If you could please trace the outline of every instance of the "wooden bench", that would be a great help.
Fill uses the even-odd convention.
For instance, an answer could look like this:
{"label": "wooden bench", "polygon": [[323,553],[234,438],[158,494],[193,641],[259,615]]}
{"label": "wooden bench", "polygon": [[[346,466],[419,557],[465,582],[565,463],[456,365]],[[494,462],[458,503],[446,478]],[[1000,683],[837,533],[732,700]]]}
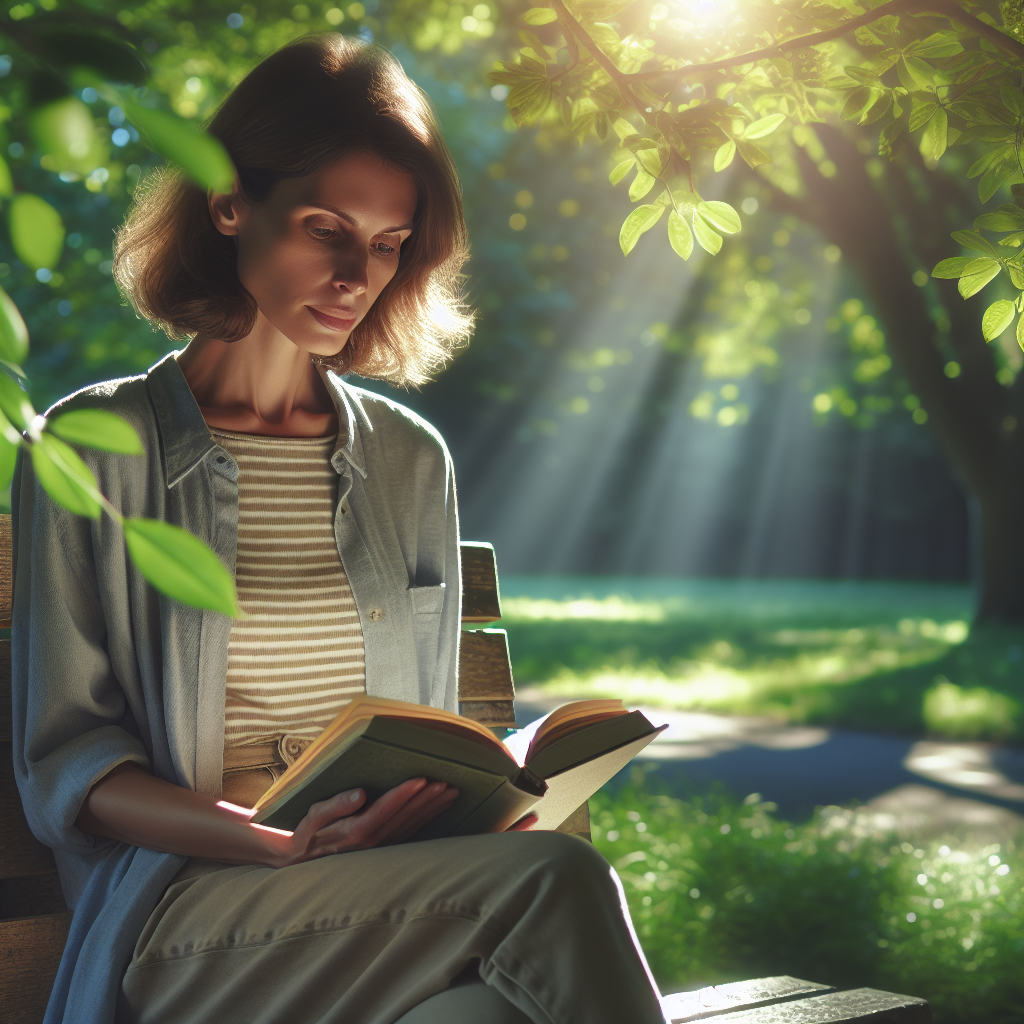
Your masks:
{"label": "wooden bench", "polygon": [[[11,745],[11,681],[10,640],[0,640],[0,1004],[3,1024],[40,1024],[72,919],[63,899],[52,852],[33,837],[26,822],[14,778]],[[927,1002],[868,989],[839,993],[825,986],[786,977],[744,982],[665,997],[666,1012],[677,1022],[707,1019],[734,1024],[819,1024],[826,1022],[869,1021],[879,1024],[926,1024],[931,1018]],[[481,628],[462,631],[460,654],[460,713],[497,730],[514,727],[514,686],[505,630]],[[496,621],[502,616],[494,550],[490,544],[466,543],[462,545],[463,624],[478,626]],[[11,516],[0,514],[0,628],[9,627],[12,601]],[[584,804],[559,829],[590,839],[589,810]]]}

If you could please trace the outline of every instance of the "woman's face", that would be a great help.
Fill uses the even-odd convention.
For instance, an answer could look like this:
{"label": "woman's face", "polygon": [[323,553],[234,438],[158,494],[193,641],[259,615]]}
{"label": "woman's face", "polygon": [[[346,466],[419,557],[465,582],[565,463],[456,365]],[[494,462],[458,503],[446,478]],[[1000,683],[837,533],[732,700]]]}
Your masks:
{"label": "woman's face", "polygon": [[410,235],[418,194],[413,178],[369,151],[345,156],[304,177],[284,180],[274,187],[266,203],[249,208],[235,195],[211,195],[210,206],[216,229],[238,239],[238,272],[241,282],[255,300],[263,317],[299,348],[315,355],[328,356],[341,352],[350,335],[398,269],[401,246]]}

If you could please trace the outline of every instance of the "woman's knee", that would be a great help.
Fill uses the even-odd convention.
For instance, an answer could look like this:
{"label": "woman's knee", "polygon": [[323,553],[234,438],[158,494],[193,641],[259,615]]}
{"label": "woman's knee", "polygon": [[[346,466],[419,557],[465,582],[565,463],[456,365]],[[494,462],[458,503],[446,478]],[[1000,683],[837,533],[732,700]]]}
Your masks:
{"label": "woman's knee", "polygon": [[572,835],[550,831],[518,833],[522,838],[520,856],[535,869],[550,875],[556,884],[569,890],[578,887],[591,891],[596,887],[607,887],[614,890],[610,865],[591,843]]}

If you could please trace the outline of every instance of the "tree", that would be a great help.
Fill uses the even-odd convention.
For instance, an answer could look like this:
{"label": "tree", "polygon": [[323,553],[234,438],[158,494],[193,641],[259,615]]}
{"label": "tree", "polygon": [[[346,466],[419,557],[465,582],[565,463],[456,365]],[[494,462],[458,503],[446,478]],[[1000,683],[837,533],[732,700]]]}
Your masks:
{"label": "tree", "polygon": [[[1022,199],[1024,4],[910,0],[865,4],[866,11],[844,0],[738,0],[713,5],[640,3],[621,0],[553,0],[552,6],[529,8],[523,18],[544,37],[526,30],[517,60],[499,65],[491,78],[509,87],[509,112],[519,125],[558,125],[581,141],[591,136],[617,144],[609,180],[614,185],[631,173],[630,198],[639,204],[623,222],[619,240],[625,254],[666,215],[671,247],[686,260],[696,243],[714,255],[742,223],[729,203],[704,201],[694,185],[701,175],[724,172],[738,156],[773,189],[774,204],[817,226],[851,260],[883,321],[891,347],[946,455],[976,496],[981,509],[982,584],[978,620],[1024,621],[1024,483],[1020,476],[1024,389],[989,346],[1016,322],[1018,341],[1024,343],[1024,209]],[[947,221],[972,207],[962,180],[977,177],[981,204],[1012,188],[1015,200],[977,218],[972,229],[953,231],[953,238],[969,255],[950,257]],[[952,280],[968,301],[991,281],[1008,294],[981,311],[953,296]],[[939,285],[926,291],[911,285],[912,274],[931,267]],[[1004,235],[994,245],[982,231]],[[864,153],[876,148],[881,161]]]}

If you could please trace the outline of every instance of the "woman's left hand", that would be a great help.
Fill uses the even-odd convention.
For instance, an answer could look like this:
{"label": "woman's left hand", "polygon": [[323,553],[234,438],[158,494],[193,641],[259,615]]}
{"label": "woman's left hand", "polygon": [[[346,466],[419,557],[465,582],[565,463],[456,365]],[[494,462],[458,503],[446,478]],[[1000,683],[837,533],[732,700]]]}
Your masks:
{"label": "woman's left hand", "polygon": [[529,813],[512,825],[508,827],[505,831],[509,832],[514,831],[526,831],[533,830],[533,826],[537,823],[539,819],[537,814],[533,813]]}

